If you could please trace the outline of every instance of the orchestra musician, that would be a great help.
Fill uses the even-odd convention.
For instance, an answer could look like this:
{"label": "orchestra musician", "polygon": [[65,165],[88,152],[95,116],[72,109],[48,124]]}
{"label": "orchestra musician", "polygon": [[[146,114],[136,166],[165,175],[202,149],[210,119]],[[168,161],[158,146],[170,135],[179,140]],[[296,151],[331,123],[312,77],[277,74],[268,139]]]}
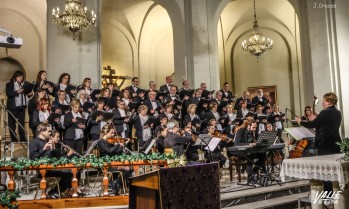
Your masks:
{"label": "orchestra musician", "polygon": [[[41,123],[37,126],[36,133],[36,137],[30,142],[29,147],[29,159],[33,160],[44,157],[55,157],[51,150],[54,150],[54,141],[48,141],[52,131],[49,125],[45,123]],[[47,170],[45,177],[60,177],[59,186],[60,190],[64,192],[69,188],[71,188],[71,184],[73,176],[71,170]],[[58,188],[54,186],[48,193],[48,197],[55,199],[59,198],[58,192]],[[40,179],[41,177],[40,173],[39,175]]]}
{"label": "orchestra musician", "polygon": [[85,137],[84,135],[85,123],[80,123],[77,118],[81,118],[84,119],[84,117],[79,111],[80,106],[80,102],[76,100],[73,100],[70,105],[71,107],[71,112],[65,114],[63,127],[64,125],[65,129],[64,142],[66,144],[80,154],[82,154],[83,148],[83,144]]}
{"label": "orchestra musician", "polygon": [[240,107],[242,107],[238,110],[237,111],[237,118],[245,118],[246,114],[247,115],[249,111],[247,108],[247,100],[240,100]]}
{"label": "orchestra musician", "polygon": [[165,153],[164,152],[165,145],[164,144],[165,137],[166,137],[168,132],[167,131],[167,127],[165,126],[161,126],[161,127],[158,132],[157,135],[157,139],[156,144],[157,152],[161,154]]}
{"label": "orchestra musician", "polygon": [[81,85],[77,88],[79,92],[81,89],[85,90],[86,94],[86,98],[89,102],[93,102],[93,101],[90,95],[92,93],[93,89],[91,87],[92,82],[91,78],[84,78],[84,79]]}
{"label": "orchestra musician", "polygon": [[[317,148],[317,155],[327,155],[340,153],[340,147],[336,143],[341,141],[339,130],[341,123],[342,119],[342,115],[340,111],[336,107],[338,100],[337,94],[330,92],[323,95],[323,99],[322,103],[323,109],[315,119],[311,121],[302,121],[302,118],[296,117],[295,119],[299,124],[307,128],[315,128],[316,132],[315,133],[315,148]],[[332,182],[328,181],[324,181],[324,191],[331,191],[333,190],[332,186]]]}
{"label": "orchestra musician", "polygon": [[231,91],[229,91],[229,84],[228,82],[224,82],[223,87],[223,88],[219,91],[222,92],[222,99],[226,101],[233,99],[235,98],[233,97],[235,97]]}
{"label": "orchestra musician", "polygon": [[161,86],[160,87],[159,92],[163,93],[170,92],[170,86],[172,86],[173,81],[173,77],[171,76],[166,76],[166,84]]}
{"label": "orchestra musician", "polygon": [[129,138],[130,136],[130,128],[128,123],[130,118],[127,116],[131,116],[131,113],[125,109],[125,102],[121,100],[120,100],[118,101],[117,102],[117,108],[113,110],[113,121],[115,128],[115,130],[117,135],[122,137],[123,138]]}
{"label": "orchestra musician", "polygon": [[159,91],[157,90],[156,89],[156,85],[155,81],[150,81],[149,84],[149,89],[145,91],[145,98],[148,98],[148,95],[150,91],[154,91],[157,95]]}
{"label": "orchestra musician", "polygon": [[185,132],[183,136],[179,135],[179,125],[177,121],[173,120],[172,120],[168,122],[167,127],[168,132],[167,135],[164,140],[164,144],[165,148],[172,148],[174,152],[175,152],[177,156],[181,156],[181,155],[185,154],[185,148],[190,145],[187,144],[194,140],[190,134],[191,133]]}
{"label": "orchestra musician", "polygon": [[[57,99],[58,95],[58,91],[61,90],[65,90],[70,83],[70,75],[67,73],[62,73],[59,78],[58,82],[54,87],[54,92],[53,94]],[[71,92],[67,92],[65,100],[69,103],[71,102],[71,98],[73,98],[76,93],[76,91],[77,90],[73,89],[69,91]]]}
{"label": "orchestra musician", "polygon": [[318,155],[324,155],[340,153],[340,149],[336,142],[341,142],[339,130],[342,118],[341,112],[335,107],[337,103],[338,99],[336,93],[331,92],[324,94],[322,103],[323,109],[315,119],[311,121],[302,121],[302,119],[298,117],[295,118],[298,123],[303,126],[309,128],[316,128],[315,139],[315,146],[318,151]]}
{"label": "orchestra musician", "polygon": [[46,98],[46,91],[44,89],[40,88],[34,93],[34,95],[28,102],[28,110],[29,122],[29,126],[32,131],[32,134],[35,135],[36,127],[37,126],[33,126],[33,113],[36,109],[37,110],[38,105],[38,101],[42,98]]}
{"label": "orchestra musician", "polygon": [[[220,166],[220,168],[222,168],[226,161],[226,157],[221,153],[221,149],[226,146],[226,142],[225,140],[221,140],[216,148],[212,151],[211,152],[213,160],[214,161],[218,161]],[[210,124],[208,126],[207,124],[208,135],[213,136],[214,136],[215,130],[216,130],[214,125]],[[209,159],[210,159],[209,154],[210,153],[206,152],[206,158]]]}
{"label": "orchestra musician", "polygon": [[34,92],[26,93],[23,87],[25,83],[24,76],[23,72],[19,71],[15,71],[10,81],[6,85],[6,96],[8,97],[7,101],[8,117],[8,124],[10,131],[11,142],[17,142],[18,140],[16,134],[15,136],[16,130],[16,118],[20,125],[18,125],[19,138],[20,141],[25,142],[27,141],[25,137],[25,130],[19,126],[24,127],[25,123],[25,114],[26,108],[28,104],[28,97],[32,96]]}
{"label": "orchestra musician", "polygon": [[88,120],[89,134],[93,141],[95,141],[99,139],[100,137],[100,132],[101,128],[108,122],[103,120],[103,116],[102,114],[98,115],[97,116],[98,112],[104,113],[104,101],[101,99],[97,99],[97,100],[95,103],[97,108],[91,112],[91,114]]}
{"label": "orchestra musician", "polygon": [[[144,102],[142,103],[148,107],[148,115],[153,116],[158,116],[159,113],[156,111],[157,107],[161,105],[161,103],[157,100],[156,99],[156,92],[154,91],[149,91],[148,94],[148,98],[143,101]],[[163,110],[161,109],[159,112],[160,112]]]}
{"label": "orchestra musician", "polygon": [[311,107],[310,106],[306,106],[304,110],[304,114],[301,118],[302,121],[308,121],[306,122],[312,121],[318,116],[316,115],[315,115]]}
{"label": "orchestra musician", "polygon": [[241,100],[245,100],[248,102],[246,103],[251,103],[250,97],[250,93],[248,91],[244,91],[241,97],[237,99],[236,100],[234,107],[235,110],[240,110],[241,108]]}
{"label": "orchestra musician", "polygon": [[260,102],[263,102],[261,103],[266,104],[268,100],[265,96],[264,98],[263,91],[263,89],[259,89],[257,90],[257,94],[256,96],[252,98],[252,104],[256,104]]}
{"label": "orchestra musician", "polygon": [[136,130],[135,135],[137,139],[139,149],[141,149],[145,143],[146,141],[150,139],[152,135],[151,130],[152,129],[154,124],[144,125],[147,121],[148,121],[149,117],[147,113],[148,109],[147,106],[143,105],[140,105],[137,111],[138,113],[139,114],[132,118],[131,119],[130,123],[131,122]]}
{"label": "orchestra musician", "polygon": [[[107,124],[102,127],[100,134],[100,138],[97,144],[97,146],[100,152],[101,157],[105,156],[109,156],[120,155],[124,153],[124,144],[122,143],[109,143],[107,140],[114,137],[115,133],[115,131],[112,126],[111,126]],[[130,177],[133,171],[132,167],[122,166],[120,167],[113,167],[109,168],[110,173],[111,172],[116,171],[120,171],[123,173],[123,177],[126,181],[128,185],[129,176]],[[119,188],[120,190],[122,184],[120,176],[115,173],[113,173],[113,182],[111,182],[111,186],[114,194],[117,195],[119,194]]]}
{"label": "orchestra musician", "polygon": [[53,95],[53,85],[49,85],[52,83],[47,81],[47,72],[42,70],[38,72],[34,88],[34,92],[38,91],[38,89],[41,89],[45,90],[46,93],[50,95]]}
{"label": "orchestra musician", "polygon": [[[255,133],[257,125],[255,121],[253,119],[251,120],[244,120],[242,125],[236,128],[235,133],[236,131],[235,140],[235,145],[233,146],[248,145],[256,146]],[[248,182],[250,182],[253,174],[257,172],[258,172],[259,168],[261,168],[264,173],[266,173],[265,162],[265,154],[263,153],[254,153],[249,156],[248,157],[252,160],[258,160],[255,163],[256,166],[254,168],[254,163],[249,160],[248,159],[247,164]]]}

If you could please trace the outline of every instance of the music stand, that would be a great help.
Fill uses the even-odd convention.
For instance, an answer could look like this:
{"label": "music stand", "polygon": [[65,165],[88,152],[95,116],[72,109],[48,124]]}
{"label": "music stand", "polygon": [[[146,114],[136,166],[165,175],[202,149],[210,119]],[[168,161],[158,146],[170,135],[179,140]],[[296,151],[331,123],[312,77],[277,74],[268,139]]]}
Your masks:
{"label": "music stand", "polygon": [[143,153],[147,155],[156,142],[158,140],[154,139],[150,139],[152,140],[148,140],[150,141],[147,145],[146,149],[144,149]]}
{"label": "music stand", "polygon": [[277,139],[277,131],[262,131],[258,136],[257,143],[267,143],[269,145],[275,144],[275,143]]}
{"label": "music stand", "polygon": [[[204,146],[208,146],[210,139],[211,141],[212,136],[207,134],[200,134],[198,137],[198,138],[193,146],[200,146],[200,147]],[[210,158],[210,162],[213,162],[213,158],[212,153],[210,149],[208,149],[209,156]]]}

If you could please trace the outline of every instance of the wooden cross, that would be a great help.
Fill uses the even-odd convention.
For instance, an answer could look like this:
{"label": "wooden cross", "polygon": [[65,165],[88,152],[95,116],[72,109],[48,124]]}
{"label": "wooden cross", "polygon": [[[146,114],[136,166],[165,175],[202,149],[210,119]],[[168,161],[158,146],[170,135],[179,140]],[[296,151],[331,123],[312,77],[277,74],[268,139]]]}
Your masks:
{"label": "wooden cross", "polygon": [[108,72],[108,74],[104,74],[101,76],[103,80],[102,79],[102,84],[105,88],[108,83],[114,83],[113,80],[113,79],[117,79],[115,80],[115,84],[118,79],[122,79],[124,80],[130,78],[127,76],[119,76],[115,75],[116,73],[115,74],[115,69],[112,69],[111,66],[106,66],[108,67],[103,67],[103,70]]}

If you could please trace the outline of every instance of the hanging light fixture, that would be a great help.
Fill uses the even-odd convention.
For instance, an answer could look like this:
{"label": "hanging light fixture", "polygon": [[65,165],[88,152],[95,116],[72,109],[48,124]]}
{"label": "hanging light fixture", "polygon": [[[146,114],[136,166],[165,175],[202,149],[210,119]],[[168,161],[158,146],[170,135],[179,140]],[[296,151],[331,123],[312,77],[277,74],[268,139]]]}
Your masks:
{"label": "hanging light fixture", "polygon": [[92,10],[89,18],[87,15],[87,6],[83,7],[81,4],[81,0],[67,0],[65,6],[63,13],[60,13],[60,11],[59,7],[58,7],[52,11],[52,16],[53,22],[64,27],[67,31],[71,31],[73,34],[73,39],[75,39],[76,33],[84,29],[88,29],[96,26],[96,12],[95,14]]}
{"label": "hanging light fixture", "polygon": [[253,29],[253,33],[247,42],[247,40],[242,41],[242,50],[246,52],[257,57],[257,61],[259,61],[259,56],[260,56],[265,52],[268,50],[272,49],[273,45],[273,40],[269,38],[264,38],[263,34],[259,33],[259,28],[257,20],[256,13],[255,0],[254,1],[254,16]]}

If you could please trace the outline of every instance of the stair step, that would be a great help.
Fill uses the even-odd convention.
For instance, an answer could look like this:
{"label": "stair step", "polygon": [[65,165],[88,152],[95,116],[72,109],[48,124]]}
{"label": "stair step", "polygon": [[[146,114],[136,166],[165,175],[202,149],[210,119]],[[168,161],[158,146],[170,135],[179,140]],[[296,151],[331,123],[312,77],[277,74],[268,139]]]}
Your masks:
{"label": "stair step", "polygon": [[269,192],[275,192],[277,191],[306,186],[310,185],[309,184],[309,180],[303,180],[299,181],[295,181],[284,183],[281,187],[277,184],[268,186],[269,187],[262,187],[256,188],[248,186],[243,186],[246,188],[244,189],[234,189],[234,191],[229,192],[221,193],[221,201],[231,199],[255,195],[268,193]]}
{"label": "stair step", "polygon": [[236,206],[224,207],[224,209],[237,209],[235,208],[244,209],[252,209],[250,208],[256,209],[269,208],[271,207],[285,204],[295,202],[300,198],[307,197],[309,193],[310,192],[302,192],[304,193],[295,194],[287,196],[284,196],[276,198],[264,200],[256,202],[249,203]]}

